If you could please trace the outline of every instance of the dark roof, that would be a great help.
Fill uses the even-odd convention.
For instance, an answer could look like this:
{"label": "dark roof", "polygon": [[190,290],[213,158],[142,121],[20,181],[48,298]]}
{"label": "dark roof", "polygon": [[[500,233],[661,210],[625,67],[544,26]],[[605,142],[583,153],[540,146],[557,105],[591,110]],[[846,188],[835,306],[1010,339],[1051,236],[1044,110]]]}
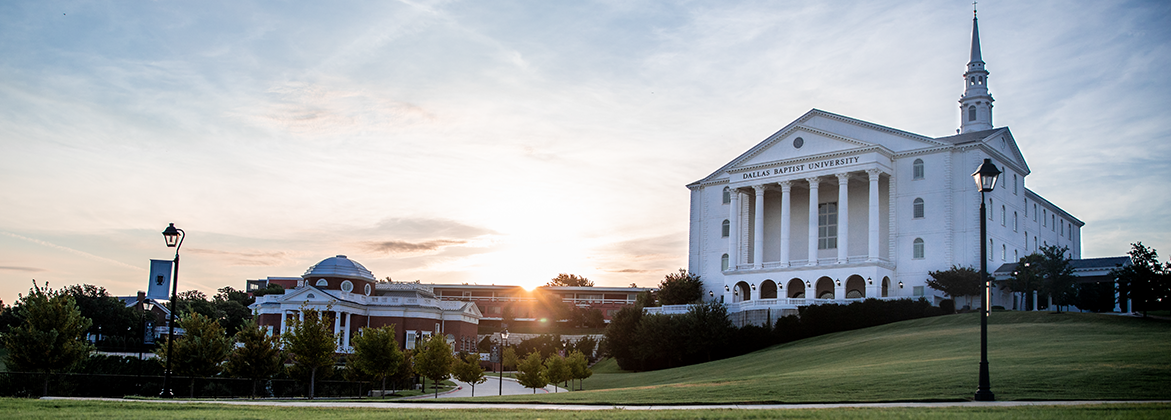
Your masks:
{"label": "dark roof", "polygon": [[935,138],[934,140],[956,145],[982,141],[984,139],[990,137],[997,131],[1007,129],[1004,127],[987,130],[966,133],[943,137]]}
{"label": "dark roof", "polygon": [[[1076,271],[1080,270],[1099,269],[1103,270],[1116,268],[1122,266],[1130,265],[1131,261],[1129,256],[1122,256],[1120,257],[1108,257],[1070,260],[1070,265]],[[1001,274],[1009,274],[1016,270],[1018,263],[1006,263],[995,269],[992,273]]]}

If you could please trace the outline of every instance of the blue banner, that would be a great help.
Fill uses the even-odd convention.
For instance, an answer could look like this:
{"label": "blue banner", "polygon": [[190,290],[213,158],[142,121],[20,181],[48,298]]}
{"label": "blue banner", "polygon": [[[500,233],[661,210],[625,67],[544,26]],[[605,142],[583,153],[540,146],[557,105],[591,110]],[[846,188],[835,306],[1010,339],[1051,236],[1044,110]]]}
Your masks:
{"label": "blue banner", "polygon": [[173,262],[172,260],[152,260],[150,266],[150,277],[147,294],[146,298],[160,300],[170,300],[171,281]]}

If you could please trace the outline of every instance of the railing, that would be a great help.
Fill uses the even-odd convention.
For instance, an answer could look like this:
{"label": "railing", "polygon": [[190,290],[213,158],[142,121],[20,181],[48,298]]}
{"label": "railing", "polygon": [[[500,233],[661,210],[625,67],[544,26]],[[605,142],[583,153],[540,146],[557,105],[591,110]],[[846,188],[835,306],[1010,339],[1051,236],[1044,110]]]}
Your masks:
{"label": "railing", "polygon": [[[913,299],[909,296],[896,296],[892,297],[857,298],[853,299],[827,299],[793,298],[760,299],[735,302],[727,304],[729,312],[738,312],[757,309],[795,309],[802,306],[829,304],[840,304],[844,305],[869,299],[888,300]],[[645,314],[686,314],[692,305],[665,305],[660,307],[648,307],[643,309]]]}

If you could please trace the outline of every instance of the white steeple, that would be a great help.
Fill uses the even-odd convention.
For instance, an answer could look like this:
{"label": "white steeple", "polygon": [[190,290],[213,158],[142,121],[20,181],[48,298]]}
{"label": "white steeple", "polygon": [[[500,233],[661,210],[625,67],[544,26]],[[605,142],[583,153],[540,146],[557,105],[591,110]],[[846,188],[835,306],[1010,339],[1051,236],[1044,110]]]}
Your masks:
{"label": "white steeple", "polygon": [[992,104],[994,100],[988,92],[987,81],[988,71],[985,70],[981,54],[977,21],[974,10],[970,58],[966,71],[963,76],[965,81],[965,90],[959,101],[961,113],[961,133],[973,132],[992,129]]}

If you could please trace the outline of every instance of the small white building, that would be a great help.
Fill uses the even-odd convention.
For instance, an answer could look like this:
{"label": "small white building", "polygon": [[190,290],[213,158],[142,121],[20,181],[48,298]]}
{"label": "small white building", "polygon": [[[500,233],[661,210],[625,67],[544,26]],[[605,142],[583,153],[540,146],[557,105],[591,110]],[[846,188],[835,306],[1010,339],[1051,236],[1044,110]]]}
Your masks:
{"label": "small white building", "polygon": [[[691,184],[689,270],[701,276],[709,298],[728,303],[730,312],[766,310],[774,317],[794,312],[798,306],[856,299],[922,297],[938,303],[944,295],[925,286],[929,271],[947,269],[953,265],[980,267],[979,211],[980,195],[971,174],[988,158],[1003,172],[994,191],[987,194],[988,268],[990,272],[1046,245],[1068,246],[1071,259],[1081,258],[1081,221],[1025,186],[1030,170],[1009,128],[993,126],[987,71],[981,57],[977,23],[974,17],[969,62],[963,75],[964,89],[959,104],[961,125],[954,136],[934,137],[920,135],[815,109],[811,110],[711,174]],[[1008,302],[1007,292],[994,291],[993,306]]]}

